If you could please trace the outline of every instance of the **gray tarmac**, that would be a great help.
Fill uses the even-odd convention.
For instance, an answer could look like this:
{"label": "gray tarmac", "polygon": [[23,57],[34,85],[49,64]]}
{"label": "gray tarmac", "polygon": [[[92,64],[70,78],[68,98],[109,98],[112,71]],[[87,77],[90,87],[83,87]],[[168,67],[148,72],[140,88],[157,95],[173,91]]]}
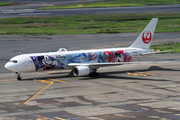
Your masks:
{"label": "gray tarmac", "polygon": [[[23,79],[22,81],[17,81],[15,73],[5,70],[4,65],[9,59],[15,55],[29,53],[39,52],[56,51],[61,47],[65,47],[69,50],[88,49],[122,47],[131,45],[139,34],[137,33],[121,33],[119,34],[97,34],[77,35],[33,36],[29,35],[25,36],[21,35],[2,35],[0,39],[1,43],[0,48],[0,119],[5,120],[75,120],[115,120],[119,119],[124,120],[133,120],[137,119],[142,120],[160,119],[165,120],[176,120],[180,119],[180,111],[179,107],[180,103],[180,98],[179,94],[180,88],[180,84],[179,80],[180,76],[180,55],[170,53],[153,55],[147,58],[142,59],[142,61],[152,61],[152,63],[140,65],[141,64],[131,65],[125,65],[101,68],[97,70],[100,74],[99,78],[87,77],[71,77],[69,74],[70,70],[54,71],[31,73],[24,73],[21,75]],[[155,33],[152,44],[156,44],[166,42],[179,41],[180,36],[179,31],[174,33]]]}
{"label": "gray tarmac", "polygon": [[38,6],[33,6],[29,7],[28,3],[24,5],[8,7],[1,7],[0,10],[0,18],[5,18],[18,17],[43,16],[61,16],[76,15],[95,14],[114,14],[133,13],[161,13],[180,12],[180,4],[162,5],[143,6],[133,7],[118,7],[100,8],[87,8],[69,9],[64,9],[46,10],[34,10],[33,8],[37,7]]}
{"label": "gray tarmac", "polygon": [[[160,120],[180,120],[180,98],[179,94],[180,90],[180,84],[179,80],[180,74],[180,54],[158,54],[142,59],[142,61],[159,61],[147,64],[139,65],[127,65],[108,67],[97,69],[101,76],[97,78],[87,77],[73,77],[69,76],[70,70],[30,73],[22,74],[23,81],[17,81],[15,74],[5,69],[4,64],[12,57],[16,55],[29,53],[40,52],[56,51],[61,47],[65,47],[69,50],[88,49],[122,47],[131,45],[139,34],[133,33],[127,34],[105,34],[71,35],[40,36],[24,35],[1,35],[0,43],[0,119],[5,120],[119,120],[117,119],[126,120]],[[179,11],[179,4],[165,6],[167,5],[143,7],[129,7],[111,8],[107,9],[103,8],[97,9],[90,9],[64,10],[54,10],[54,12],[44,11],[1,11],[0,17],[32,16],[41,15],[60,15],[62,16],[74,14],[83,14],[120,13],[165,12]],[[155,33],[152,44],[156,44],[166,42],[179,42],[180,32],[176,32],[174,33]],[[24,9],[34,7],[31,3],[38,4],[43,4],[41,0],[10,0],[18,2],[20,1],[27,2],[22,5],[7,7],[3,7],[7,10],[12,9]],[[57,3],[57,0],[47,1],[47,4]],[[27,5],[24,4],[31,4],[32,6]],[[70,0],[64,2],[70,2]]]}

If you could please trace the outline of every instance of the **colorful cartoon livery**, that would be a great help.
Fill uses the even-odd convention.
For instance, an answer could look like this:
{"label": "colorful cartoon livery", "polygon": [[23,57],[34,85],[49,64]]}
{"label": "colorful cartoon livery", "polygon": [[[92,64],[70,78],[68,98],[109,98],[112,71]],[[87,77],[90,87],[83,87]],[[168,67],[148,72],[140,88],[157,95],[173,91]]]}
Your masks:
{"label": "colorful cartoon livery", "polygon": [[26,54],[19,55],[12,58],[11,59],[7,64],[6,62],[5,68],[14,72],[17,74],[17,79],[21,81],[20,73],[29,72],[35,72],[51,70],[57,70],[61,69],[70,68],[72,69],[72,74],[75,76],[85,76],[89,75],[94,76],[98,76],[97,70],[99,67],[117,65],[129,64],[133,64],[137,62],[132,62],[140,59],[149,55],[157,53],[151,50],[149,50],[150,44],[151,44],[154,32],[158,20],[157,18],[153,18],[142,32],[135,41],[130,47],[122,48],[101,49],[91,50],[68,51],[64,48],[59,49],[59,51],[55,52],[44,53]]}

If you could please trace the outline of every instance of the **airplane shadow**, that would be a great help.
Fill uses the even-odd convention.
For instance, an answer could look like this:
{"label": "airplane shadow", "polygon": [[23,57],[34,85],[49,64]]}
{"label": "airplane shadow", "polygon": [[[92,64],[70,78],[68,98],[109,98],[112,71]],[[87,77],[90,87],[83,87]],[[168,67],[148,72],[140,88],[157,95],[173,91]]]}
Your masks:
{"label": "airplane shadow", "polygon": [[142,77],[132,76],[128,77],[128,76],[126,77],[113,75],[116,74],[123,74],[127,72],[133,73],[138,71],[139,72],[145,72],[157,70],[164,71],[180,71],[180,70],[169,69],[168,67],[168,69],[157,66],[152,66],[147,69],[139,69],[135,70],[123,71],[116,71],[106,72],[100,73],[100,76],[98,77],[93,78],[95,77],[88,77],[78,79],[80,80],[88,80],[95,79],[104,78],[108,79],[106,78],[115,79],[125,79],[130,80],[128,79],[135,80],[141,80],[145,81],[143,80],[154,81],[171,81],[173,80],[158,79],[150,79],[146,77]]}
{"label": "airplane shadow", "polygon": [[[156,81],[171,81],[173,80],[157,79],[150,79],[146,77],[128,76],[126,77],[120,76],[116,76],[116,74],[123,74],[127,72],[133,73],[134,72],[145,72],[157,70],[164,71],[180,71],[180,70],[169,69],[168,67],[168,69],[157,66],[152,66],[147,69],[141,69],[126,71],[113,71],[100,73],[100,76],[98,77],[93,77],[87,76],[83,77],[79,77],[78,80],[91,80],[103,78],[118,79],[126,79],[130,80],[128,79],[135,80],[141,80]],[[25,79],[23,79],[23,81],[27,81],[31,80],[31,81],[35,79],[37,80],[41,80],[56,79],[61,79],[61,80],[65,78],[74,78],[71,73],[72,72],[65,72],[59,71],[61,72],[49,73],[50,76],[48,77],[33,77]],[[66,75],[59,75],[61,74],[68,74]],[[51,76],[52,75],[54,76]]]}

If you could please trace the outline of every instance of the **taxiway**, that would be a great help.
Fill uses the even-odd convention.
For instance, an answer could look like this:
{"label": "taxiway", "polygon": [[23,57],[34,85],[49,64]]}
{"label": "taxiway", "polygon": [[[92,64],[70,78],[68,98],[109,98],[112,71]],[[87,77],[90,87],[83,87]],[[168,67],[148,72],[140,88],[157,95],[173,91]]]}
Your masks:
{"label": "taxiway", "polygon": [[[25,53],[55,51],[57,51],[59,47],[65,47],[69,50],[119,47],[127,46],[131,45],[138,35],[137,33],[126,34],[102,34],[80,35],[66,35],[44,36],[23,36],[19,35],[15,36],[2,35],[1,39],[0,56],[0,119],[5,120],[14,120],[18,119],[37,120],[47,119],[54,120],[84,120],[133,119],[180,119],[180,111],[179,107],[180,103],[180,98],[179,94],[180,90],[180,84],[179,80],[180,74],[180,58],[179,54],[159,54],[146,58],[142,59],[142,61],[158,61],[147,64],[141,65],[125,65],[113,67],[106,67],[97,69],[101,76],[97,78],[87,77],[72,77],[68,75],[71,70],[53,71],[34,73],[24,73],[21,75],[23,79],[22,81],[17,81],[15,73],[5,70],[4,65],[12,56]],[[156,44],[166,42],[179,41],[180,34],[177,32],[175,33],[155,33],[152,44]]]}

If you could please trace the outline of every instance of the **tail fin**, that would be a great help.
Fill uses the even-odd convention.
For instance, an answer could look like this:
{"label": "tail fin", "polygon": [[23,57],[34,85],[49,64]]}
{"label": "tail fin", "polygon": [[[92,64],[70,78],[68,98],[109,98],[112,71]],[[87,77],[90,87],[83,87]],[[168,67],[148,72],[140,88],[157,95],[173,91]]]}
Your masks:
{"label": "tail fin", "polygon": [[130,47],[138,48],[142,48],[149,49],[151,42],[152,42],[153,36],[156,26],[158,19],[159,18],[153,18],[141,33],[135,41]]}

